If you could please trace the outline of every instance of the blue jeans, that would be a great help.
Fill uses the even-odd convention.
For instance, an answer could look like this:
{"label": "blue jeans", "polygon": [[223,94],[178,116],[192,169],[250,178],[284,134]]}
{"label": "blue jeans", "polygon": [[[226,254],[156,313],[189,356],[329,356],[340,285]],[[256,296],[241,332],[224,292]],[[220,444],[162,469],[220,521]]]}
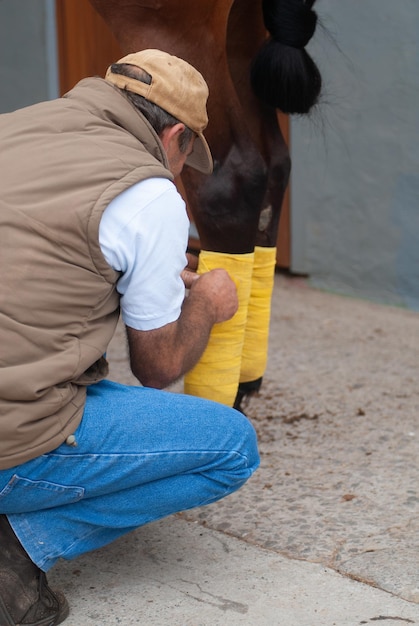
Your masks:
{"label": "blue jeans", "polygon": [[256,469],[259,463],[255,432],[247,418],[235,410],[213,402],[190,396],[103,381],[88,388],[85,412],[80,425],[75,433],[76,448],[65,443],[51,452],[13,468],[0,471],[0,513],[6,513],[10,523],[30,558],[45,572],[60,558],[70,559],[105,545],[135,528],[179,511],[214,502],[240,488]]}

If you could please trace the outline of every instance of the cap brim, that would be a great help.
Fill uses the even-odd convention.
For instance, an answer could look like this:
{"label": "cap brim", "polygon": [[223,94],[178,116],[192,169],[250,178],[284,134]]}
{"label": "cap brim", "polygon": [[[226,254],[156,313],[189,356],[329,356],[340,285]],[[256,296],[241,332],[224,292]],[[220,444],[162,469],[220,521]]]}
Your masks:
{"label": "cap brim", "polygon": [[194,142],[193,152],[187,157],[186,162],[187,165],[205,174],[211,174],[213,171],[213,161],[209,147],[202,133],[198,133]]}

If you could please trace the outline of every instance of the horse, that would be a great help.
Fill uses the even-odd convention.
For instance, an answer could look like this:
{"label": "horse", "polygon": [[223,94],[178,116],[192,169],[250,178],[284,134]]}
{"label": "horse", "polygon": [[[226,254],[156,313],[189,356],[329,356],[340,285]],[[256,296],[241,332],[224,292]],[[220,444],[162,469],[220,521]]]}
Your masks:
{"label": "horse", "polygon": [[321,90],[321,74],[305,48],[316,31],[317,15],[313,8],[315,0],[89,0],[94,9],[100,14],[114,35],[124,55],[144,48],[158,48],[188,61],[202,73],[209,87],[208,113],[210,121],[205,132],[214,160],[214,172],[208,177],[186,166],[176,183],[185,199],[188,211],[198,231],[200,245],[198,273],[217,267],[225,267],[236,282],[239,298],[239,310],[231,321],[214,326],[206,351],[194,369],[185,376],[185,392],[219,401],[241,410],[245,398],[259,392],[267,362],[271,296],[276,262],[276,242],[283,199],[290,175],[290,155],[278,121],[278,113],[305,115],[317,104]]}

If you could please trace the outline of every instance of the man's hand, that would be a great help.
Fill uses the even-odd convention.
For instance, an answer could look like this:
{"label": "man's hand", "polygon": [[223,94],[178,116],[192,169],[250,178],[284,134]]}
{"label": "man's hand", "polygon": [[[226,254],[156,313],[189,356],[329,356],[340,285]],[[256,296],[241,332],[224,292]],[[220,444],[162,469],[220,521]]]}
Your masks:
{"label": "man's hand", "polygon": [[[190,290],[194,287],[194,293],[197,297],[200,294],[205,295],[211,299],[210,305],[215,307],[215,323],[226,321],[234,315],[238,307],[237,291],[234,283],[228,274],[224,269],[215,269],[201,275],[196,274],[198,263],[198,256],[187,253],[188,264],[183,271],[181,275],[186,288]],[[195,282],[199,279],[199,283]]]}
{"label": "man's hand", "polygon": [[192,284],[199,276],[196,272],[198,265],[198,257],[195,255],[187,252],[186,257],[187,255],[188,264],[185,268],[181,274],[181,276],[186,288],[189,289],[191,288]]}
{"label": "man's hand", "polygon": [[204,298],[208,299],[208,307],[213,310],[214,319],[213,323],[219,323],[229,320],[236,312],[238,308],[238,299],[236,286],[225,269],[215,269],[201,275],[195,280],[191,284],[189,297]]}

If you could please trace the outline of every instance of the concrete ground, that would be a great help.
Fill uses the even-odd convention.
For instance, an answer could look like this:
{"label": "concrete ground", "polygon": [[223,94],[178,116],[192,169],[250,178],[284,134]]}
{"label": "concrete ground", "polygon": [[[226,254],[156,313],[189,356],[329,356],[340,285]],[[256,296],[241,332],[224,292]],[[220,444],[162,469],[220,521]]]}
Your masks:
{"label": "concrete ground", "polygon": [[[314,290],[303,279],[275,276],[268,366],[260,395],[250,400],[244,409],[258,431],[262,463],[260,469],[240,491],[214,505],[184,513],[140,529],[105,548],[72,562],[62,562],[48,575],[51,583],[64,589],[72,609],[67,626],[104,626],[141,624],[148,626],[338,626],[419,624],[419,314]],[[119,328],[108,353],[112,379],[127,383],[134,382],[128,369],[123,331]],[[183,390],[180,382],[171,391]]]}

